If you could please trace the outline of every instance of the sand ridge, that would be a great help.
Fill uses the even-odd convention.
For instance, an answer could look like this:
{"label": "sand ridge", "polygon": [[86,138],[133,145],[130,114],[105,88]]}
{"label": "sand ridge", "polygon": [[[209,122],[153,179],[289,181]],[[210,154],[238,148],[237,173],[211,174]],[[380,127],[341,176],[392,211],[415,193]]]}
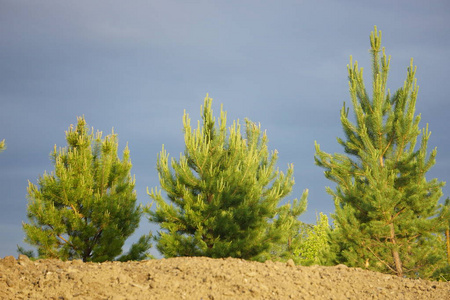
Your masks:
{"label": "sand ridge", "polygon": [[341,265],[331,267],[319,266],[295,266],[291,260],[287,263],[269,261],[262,263],[230,258],[222,259],[214,259],[202,257],[184,257],[143,261],[122,262],[86,263],[79,261],[42,260],[32,261],[21,254],[17,260],[11,255],[0,260],[0,299],[160,299],[194,299],[198,300],[217,299],[428,299],[450,299],[450,282],[436,282],[419,279],[409,279]]}

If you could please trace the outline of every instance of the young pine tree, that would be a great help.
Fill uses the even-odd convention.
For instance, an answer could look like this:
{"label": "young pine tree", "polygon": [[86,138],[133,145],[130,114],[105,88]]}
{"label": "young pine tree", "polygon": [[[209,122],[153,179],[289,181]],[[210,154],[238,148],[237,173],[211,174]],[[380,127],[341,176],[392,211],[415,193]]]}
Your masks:
{"label": "young pine tree", "polygon": [[278,246],[283,245],[283,255],[288,249],[289,237],[293,235],[292,230],[298,222],[297,218],[306,208],[306,191],[300,201],[294,200],[293,205],[289,204],[279,206],[281,200],[291,192],[294,182],[292,165],[285,174],[275,169],[278,152],[269,153],[267,146],[267,137],[258,126],[246,120],[246,136],[241,135],[241,125],[237,121],[227,130],[226,113],[222,110],[217,124],[211,108],[212,100],[207,95],[202,108],[202,127],[199,120],[197,129],[192,130],[189,116],[185,113],[183,118],[186,149],[178,161],[172,158],[169,166],[169,157],[164,147],[158,157],[157,168],[162,189],[167,193],[168,201],[164,200],[159,189],[152,190],[149,194],[157,205],[155,211],[145,208],[151,222],[159,223],[162,229],[156,239],[158,248],[165,257],[184,256],[233,257],[246,259],[263,260],[271,258]]}
{"label": "young pine tree", "polygon": [[[28,188],[28,216],[30,223],[24,223],[23,228],[26,234],[26,242],[38,248],[38,257],[45,258],[76,259],[99,262],[113,259],[120,254],[125,241],[135,230],[138,226],[141,214],[141,208],[136,205],[136,194],[134,190],[134,180],[130,174],[131,166],[128,147],[123,151],[123,157],[121,161],[117,155],[118,145],[117,135],[113,133],[102,139],[102,132],[90,133],[84,118],[79,117],[75,129],[72,124],[66,133],[67,147],[59,150],[55,148],[51,155],[55,168],[51,174],[44,173],[38,180],[38,186],[30,182]],[[146,238],[147,246],[150,238]]]}
{"label": "young pine tree", "polygon": [[295,256],[299,264],[304,265],[310,265],[314,264],[325,265],[327,261],[326,261],[325,257],[329,250],[329,234],[330,228],[327,215],[322,213],[317,217],[317,221],[316,225],[310,225],[304,230],[295,252]]}
{"label": "young pine tree", "polygon": [[[336,227],[333,231],[332,238],[336,255],[335,262],[405,276],[430,276],[442,257],[438,254],[436,244],[436,234],[442,230],[444,216],[438,216],[440,206],[438,202],[442,194],[443,183],[436,179],[428,180],[425,175],[435,163],[436,149],[427,154],[427,145],[430,135],[427,127],[421,131],[419,127],[420,115],[415,115],[415,107],[418,90],[415,77],[416,69],[411,62],[404,85],[392,96],[386,86],[390,61],[381,45],[381,33],[375,28],[370,37],[373,75],[372,87],[373,91],[371,99],[363,81],[363,70],[358,68],[357,62],[353,63],[351,59],[348,68],[350,92],[354,113],[354,122],[350,120],[348,109],[344,106],[341,112],[341,121],[347,140],[337,139],[344,148],[347,155],[324,153],[316,143],[316,164],[326,169],[325,176],[338,184],[335,191],[328,188],[328,192],[333,196],[336,209],[334,217]],[[416,146],[416,140],[422,133],[420,145]]]}

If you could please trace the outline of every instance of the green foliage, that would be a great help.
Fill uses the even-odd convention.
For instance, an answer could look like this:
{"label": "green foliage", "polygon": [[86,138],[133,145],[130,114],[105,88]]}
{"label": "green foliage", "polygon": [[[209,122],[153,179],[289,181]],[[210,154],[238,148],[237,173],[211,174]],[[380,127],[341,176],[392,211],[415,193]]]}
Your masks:
{"label": "green foliage", "polygon": [[304,230],[304,236],[301,240],[298,247],[295,251],[295,255],[298,256],[298,260],[300,264],[305,265],[319,264],[322,265],[326,263],[325,256],[329,248],[329,234],[330,228],[327,215],[320,213],[320,215],[317,219],[317,224],[313,226],[310,226]]}
{"label": "green foliage", "polygon": [[437,269],[433,274],[431,278],[434,280],[440,281],[444,281],[446,282],[450,281],[450,265],[447,265],[447,266]]}
{"label": "green foliage", "polygon": [[26,249],[20,246],[17,246],[17,251],[18,253],[26,256],[31,259],[36,259],[35,255],[33,250],[24,250]]}
{"label": "green foliage", "polygon": [[160,189],[152,189],[149,195],[157,205],[156,210],[152,211],[149,207],[144,208],[151,222],[159,223],[162,229],[156,239],[158,248],[165,257],[184,256],[232,257],[248,259],[263,260],[271,257],[278,245],[287,245],[293,229],[299,222],[296,218],[306,209],[306,191],[300,201],[294,200],[293,204],[279,205],[281,200],[291,192],[294,182],[292,164],[286,174],[275,168],[277,152],[269,153],[267,146],[268,139],[258,126],[246,120],[246,131],[245,138],[241,133],[241,124],[235,121],[227,130],[226,113],[222,110],[217,124],[211,108],[212,100],[206,95],[202,112],[202,127],[199,120],[197,129],[192,130],[189,116],[185,113],[183,119],[186,149],[178,161],[172,158],[169,165],[169,156],[164,148],[158,156],[157,168],[159,175],[161,189],[167,193],[168,201],[164,200]]}
{"label": "green foliage", "polygon": [[[419,130],[420,115],[415,115],[415,107],[418,90],[415,77],[416,69],[411,62],[404,85],[393,96],[386,87],[390,61],[381,45],[381,33],[375,29],[370,38],[373,62],[372,93],[371,100],[364,84],[363,71],[351,58],[348,68],[350,93],[354,112],[353,122],[349,115],[349,109],[344,105],[341,111],[341,121],[347,140],[338,138],[338,142],[344,147],[346,154],[327,154],[316,144],[316,164],[326,169],[325,176],[337,184],[336,190],[327,189],[334,199],[336,210],[333,216],[336,226],[331,235],[332,248],[336,253],[335,262],[399,275],[429,277],[442,261],[441,251],[436,247],[438,234],[442,231],[443,222],[446,214],[439,214],[440,207],[438,203],[444,184],[436,179],[428,180],[425,175],[435,163],[436,149],[427,154],[427,145],[430,135],[428,124],[424,130]],[[422,134],[421,143],[416,148],[416,140]]]}
{"label": "green foliage", "polygon": [[139,261],[147,259],[151,259],[155,258],[152,255],[148,254],[148,250],[152,247],[150,242],[152,238],[151,234],[147,235],[145,235],[141,236],[137,243],[133,243],[128,253],[119,257],[117,260],[120,261],[124,262],[129,261]]}
{"label": "green foliage", "polygon": [[298,220],[298,216],[305,211],[307,202],[308,190],[305,190],[302,195],[301,199],[299,201],[293,203],[304,203],[304,205],[283,206],[279,208],[280,210],[278,214],[283,217],[277,219],[278,225],[272,227],[276,234],[282,233],[282,238],[280,242],[274,243],[258,256],[258,260],[263,261],[267,260],[287,262],[291,258],[297,265],[303,262],[301,258],[298,254],[298,250],[304,241],[310,225],[303,223]]}
{"label": "green foliage", "polygon": [[433,273],[432,278],[436,280],[445,281],[450,281],[450,219],[447,214],[450,209],[450,198],[447,198],[443,207],[440,215],[447,216],[446,221],[444,228],[444,232],[437,237],[442,241],[435,246],[439,249],[442,249],[443,254],[442,255],[443,259],[442,260],[442,266]]}
{"label": "green foliage", "polygon": [[55,170],[50,174],[46,173],[38,178],[38,186],[30,182],[28,188],[28,218],[30,222],[22,224],[26,235],[25,242],[37,247],[39,258],[79,259],[98,262],[110,260],[121,254],[124,242],[135,230],[138,226],[141,214],[141,208],[136,205],[136,194],[134,190],[134,179],[130,176],[131,165],[128,147],[123,151],[122,161],[117,155],[118,143],[117,135],[113,133],[102,139],[101,131],[96,134],[90,133],[84,118],[80,117],[75,128],[72,124],[66,134],[68,146],[59,150],[55,147],[51,155]]}
{"label": "green foliage", "polygon": [[1,140],[3,141],[0,141],[0,153],[3,152],[6,148],[5,140]]}

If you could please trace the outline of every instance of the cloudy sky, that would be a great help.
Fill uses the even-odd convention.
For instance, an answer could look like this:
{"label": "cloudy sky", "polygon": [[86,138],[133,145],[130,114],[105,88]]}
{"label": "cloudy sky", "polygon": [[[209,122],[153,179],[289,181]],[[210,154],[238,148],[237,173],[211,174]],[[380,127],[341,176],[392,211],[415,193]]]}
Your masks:
{"label": "cloudy sky", "polygon": [[[0,155],[0,183],[1,195],[0,224],[0,257],[16,254],[17,245],[25,246],[21,223],[26,220],[26,189],[28,180],[35,183],[39,175],[54,170],[48,156],[54,146],[66,146],[64,131],[83,114],[89,125],[108,134],[113,127],[119,136],[121,150],[129,143],[139,202],[145,204],[151,202],[145,191],[159,184],[155,168],[157,155],[163,143],[170,154],[176,157],[183,151],[182,116],[185,109],[194,121],[200,119],[200,107],[207,92],[213,99],[213,107],[217,115],[222,103],[230,121],[247,117],[267,131],[271,150],[278,149],[280,170],[286,170],[289,163],[294,163],[296,184],[288,200],[299,197],[304,189],[309,188],[308,211],[300,218],[306,222],[315,222],[317,212],[333,213],[333,201],[324,189],[333,184],[324,178],[322,169],[314,165],[314,140],[318,141],[323,149],[329,152],[342,152],[335,139],[343,136],[339,118],[339,111],[344,101],[349,101],[346,65],[351,54],[365,70],[366,79],[370,80],[369,36],[375,24],[383,33],[383,45],[392,57],[389,87],[394,91],[403,84],[411,56],[418,67],[417,74],[419,89],[417,112],[422,114],[421,128],[428,122],[432,134],[428,148],[438,147],[437,163],[427,177],[450,182],[449,95],[448,71],[450,67],[450,3],[446,1],[165,1],[118,1],[0,0],[0,139],[6,139],[7,150]],[[159,229],[143,218],[140,227],[125,245],[135,241],[141,234]],[[444,197],[450,197],[450,189],[448,185],[444,190]]]}

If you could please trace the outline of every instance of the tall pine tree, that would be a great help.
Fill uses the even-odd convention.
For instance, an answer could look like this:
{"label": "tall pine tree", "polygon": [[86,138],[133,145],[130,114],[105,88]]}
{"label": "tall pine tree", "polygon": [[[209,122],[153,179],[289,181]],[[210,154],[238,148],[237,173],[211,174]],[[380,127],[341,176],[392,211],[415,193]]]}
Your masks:
{"label": "tall pine tree", "polygon": [[[403,87],[392,96],[386,86],[390,61],[381,45],[381,32],[375,28],[370,37],[372,60],[372,96],[371,99],[363,81],[363,70],[358,68],[357,62],[353,63],[351,58],[348,68],[350,93],[354,114],[353,122],[345,105],[341,111],[341,122],[347,140],[338,138],[338,142],[343,146],[346,154],[327,154],[316,144],[316,164],[326,169],[325,176],[338,184],[335,190],[328,188],[328,192],[333,196],[336,209],[334,216],[336,227],[333,232],[334,249],[336,253],[335,262],[400,275],[429,277],[438,264],[441,258],[435,246],[436,234],[441,231],[444,219],[442,215],[438,215],[440,207],[438,203],[444,184],[436,179],[427,180],[426,174],[435,163],[436,148],[428,154],[427,146],[430,135],[428,124],[424,130],[419,129],[420,115],[414,115],[418,89],[415,77],[416,69],[411,61]],[[421,135],[420,145],[416,145],[417,138]]]}
{"label": "tall pine tree", "polygon": [[[122,161],[118,156],[118,144],[117,135],[113,133],[102,139],[102,132],[90,133],[84,118],[78,118],[78,123],[74,129],[73,124],[66,133],[67,147],[57,150],[56,145],[51,155],[55,169],[51,174],[46,173],[38,179],[38,186],[30,182],[28,188],[28,216],[30,223],[24,223],[23,228],[26,234],[26,242],[38,248],[38,256],[42,258],[78,259],[98,262],[112,259],[121,254],[125,240],[133,233],[138,226],[141,214],[141,208],[136,205],[136,194],[134,190],[134,179],[130,176],[131,165],[128,147],[123,151]],[[150,236],[143,236],[139,242],[142,252],[148,251]],[[138,246],[134,245],[130,254],[123,259],[142,258],[142,255],[135,253]],[[142,244],[146,245],[143,250]]]}
{"label": "tall pine tree", "polygon": [[275,168],[277,152],[269,153],[267,145],[268,141],[266,134],[261,132],[260,127],[247,120],[245,137],[241,133],[241,124],[236,122],[227,130],[226,113],[222,110],[217,124],[211,108],[212,100],[207,95],[202,108],[202,124],[198,123],[198,129],[192,130],[189,116],[185,113],[183,118],[186,149],[178,161],[172,158],[169,165],[169,156],[164,147],[158,157],[157,168],[159,175],[161,187],[169,197],[167,203],[161,194],[161,190],[156,188],[148,194],[157,204],[155,212],[146,207],[150,222],[159,223],[162,229],[156,239],[158,248],[165,257],[184,256],[232,257],[259,260],[265,260],[279,254],[286,256],[289,251],[289,238],[293,236],[293,230],[299,222],[297,218],[306,208],[306,190],[300,201],[294,200],[293,204],[278,205],[291,192],[294,182],[292,164],[286,174]]}

